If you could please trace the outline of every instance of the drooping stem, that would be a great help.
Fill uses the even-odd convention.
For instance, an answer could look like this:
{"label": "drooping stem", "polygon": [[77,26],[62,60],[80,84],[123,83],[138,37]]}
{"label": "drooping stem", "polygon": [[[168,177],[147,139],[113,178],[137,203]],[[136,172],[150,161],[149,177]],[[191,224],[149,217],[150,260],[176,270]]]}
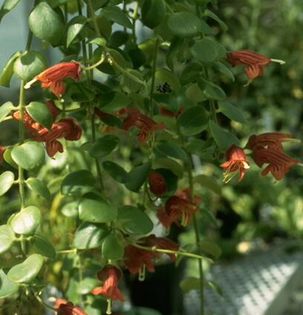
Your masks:
{"label": "drooping stem", "polygon": [[95,14],[95,12],[93,6],[92,0],[88,0],[87,2],[88,8],[89,9],[91,18],[92,18],[95,30],[98,36],[98,37],[102,37],[101,32],[99,26],[97,22],[97,18]]}

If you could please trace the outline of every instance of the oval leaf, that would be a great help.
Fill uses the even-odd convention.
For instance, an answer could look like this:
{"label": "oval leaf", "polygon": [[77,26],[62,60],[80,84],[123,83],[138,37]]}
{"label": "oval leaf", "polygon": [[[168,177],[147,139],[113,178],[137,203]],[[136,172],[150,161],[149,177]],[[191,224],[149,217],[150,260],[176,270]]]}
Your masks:
{"label": "oval leaf", "polygon": [[120,166],[116,163],[111,161],[106,161],[102,163],[103,167],[104,170],[109,173],[110,176],[115,180],[120,183],[124,183],[126,182],[128,173]]}
{"label": "oval leaf", "polygon": [[43,265],[44,259],[40,254],[31,254],[25,261],[21,263],[16,265],[10,269],[7,275],[8,279],[16,283],[28,283],[32,281],[37,276]]}
{"label": "oval leaf", "polygon": [[130,29],[132,28],[132,24],[129,19],[126,13],[118,7],[116,6],[108,6],[102,9],[102,15],[108,19],[118,24]]}
{"label": "oval leaf", "polygon": [[80,202],[79,207],[79,216],[81,220],[94,223],[109,223],[117,218],[117,209],[104,200],[98,199],[100,200],[88,199],[84,199]]}
{"label": "oval leaf", "polygon": [[188,161],[188,157],[186,153],[177,143],[165,141],[164,143],[164,141],[160,143],[156,148],[157,151],[167,156],[168,156],[185,161]]}
{"label": "oval leaf", "polygon": [[23,209],[12,218],[10,224],[14,232],[18,234],[23,234],[27,235],[30,234],[34,234],[35,231],[39,225],[41,221],[41,215],[40,211],[37,207],[33,206],[30,206]]}
{"label": "oval leaf", "polygon": [[90,155],[96,158],[101,158],[109,154],[115,149],[119,142],[119,138],[115,136],[111,135],[106,135],[101,138],[97,139],[95,143],[93,143],[89,150]]}
{"label": "oval leaf", "polygon": [[66,44],[68,48],[69,46],[81,31],[86,23],[86,19],[82,16],[76,16],[78,17],[74,17],[69,23],[69,24],[67,32],[67,37]]}
{"label": "oval leaf", "polygon": [[106,259],[117,260],[122,258],[124,253],[124,247],[120,239],[115,233],[110,233],[104,240],[102,246],[102,255],[104,259]]}
{"label": "oval leaf", "polygon": [[21,52],[16,52],[16,53],[12,55],[9,59],[7,63],[4,67],[0,75],[0,85],[5,87],[9,87],[12,76],[14,72],[14,64],[16,60],[21,54]]}
{"label": "oval leaf", "polygon": [[73,241],[74,246],[78,249],[88,249],[100,247],[104,238],[108,233],[108,231],[105,226],[84,222],[78,228],[75,233],[74,242]]}
{"label": "oval leaf", "polygon": [[3,299],[15,294],[16,293],[18,292],[19,288],[19,286],[15,283],[8,279],[7,275],[6,275],[2,269],[0,271],[0,299]]}
{"label": "oval leaf", "polygon": [[26,110],[31,117],[37,122],[45,127],[49,129],[51,126],[53,122],[53,118],[51,113],[49,109],[45,103],[35,101],[26,106]]}
{"label": "oval leaf", "polygon": [[28,178],[26,181],[26,185],[37,195],[42,197],[47,200],[50,200],[50,193],[46,185],[40,180],[36,178]]}
{"label": "oval leaf", "polygon": [[27,170],[30,170],[36,168],[40,166],[44,163],[45,159],[45,154],[44,149],[42,144],[40,143],[30,141],[23,144],[14,147],[11,153],[11,156],[14,162],[18,165]]}
{"label": "oval leaf", "polygon": [[159,25],[164,19],[164,18],[166,14],[166,4],[164,0],[144,0],[142,7],[141,13],[142,15],[142,23],[152,29]]}
{"label": "oval leaf", "polygon": [[150,162],[141,165],[134,168],[129,172],[127,176],[127,180],[125,186],[130,190],[136,192],[138,191],[145,181],[146,180],[150,170],[151,166]]}
{"label": "oval leaf", "polygon": [[10,114],[12,110],[16,109],[12,103],[11,102],[7,102],[2,105],[1,104],[0,111],[0,122],[4,120],[8,115],[9,114]]}
{"label": "oval leaf", "polygon": [[200,30],[201,32],[201,22],[199,18],[195,15],[191,13],[187,12],[179,12],[173,14],[169,16],[168,21],[168,26],[171,32],[176,35],[181,36],[192,36],[196,35]]}
{"label": "oval leaf", "polygon": [[13,173],[9,171],[4,171],[0,176],[0,196],[4,195],[12,186],[14,182],[14,178],[15,178]]}
{"label": "oval leaf", "polygon": [[15,236],[13,231],[10,226],[6,225],[1,225],[0,228],[0,254],[4,252],[10,248],[13,243],[15,239]]}
{"label": "oval leaf", "polygon": [[226,101],[220,101],[222,102],[218,102],[219,108],[219,109],[224,115],[230,119],[241,123],[245,123],[245,121],[246,121],[242,112],[242,111],[235,106],[230,103]]}
{"label": "oval leaf", "polygon": [[64,178],[61,187],[61,191],[63,195],[74,196],[80,196],[94,189],[95,181],[94,177],[93,176],[89,171],[85,170],[81,170],[69,174]]}
{"label": "oval leaf", "polygon": [[53,245],[44,237],[40,235],[34,235],[33,239],[32,248],[34,252],[43,256],[51,259],[55,259],[56,257],[56,251]]}
{"label": "oval leaf", "polygon": [[191,52],[194,58],[204,63],[208,63],[216,61],[216,60],[222,56],[222,48],[220,44],[213,40],[209,38],[203,38],[203,39],[196,41],[195,42],[193,46],[191,48]]}

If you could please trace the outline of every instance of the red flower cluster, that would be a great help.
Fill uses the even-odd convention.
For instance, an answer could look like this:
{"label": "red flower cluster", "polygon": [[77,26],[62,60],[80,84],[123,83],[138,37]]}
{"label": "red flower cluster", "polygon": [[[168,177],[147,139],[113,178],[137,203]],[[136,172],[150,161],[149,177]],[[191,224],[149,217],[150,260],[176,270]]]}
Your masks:
{"label": "red flower cluster", "polygon": [[64,79],[69,78],[76,80],[80,80],[81,67],[80,63],[76,62],[64,62],[55,65],[47,69],[38,75],[31,81],[27,83],[25,87],[28,88],[32,85],[31,84],[40,80],[42,88],[48,89],[59,98],[65,93],[65,88]]}
{"label": "red flower cluster", "polygon": [[124,117],[123,122],[123,129],[128,131],[133,128],[136,127],[139,131],[138,135],[138,139],[141,143],[145,143],[151,136],[153,133],[157,131],[165,128],[163,124],[158,124],[153,120],[149,117],[141,113],[138,109],[131,108],[127,108],[119,111],[119,116]]}
{"label": "red flower cluster", "polygon": [[112,265],[108,265],[102,269],[98,274],[98,279],[103,282],[103,286],[101,287],[97,287],[90,292],[94,295],[102,295],[106,297],[107,299],[124,301],[124,297],[118,287],[118,283],[120,278],[121,278],[121,271],[116,267]]}
{"label": "red flower cluster", "polygon": [[[58,152],[63,152],[63,148],[62,144],[58,140],[59,138],[63,138],[67,140],[79,140],[81,136],[82,132],[81,128],[76,121],[72,118],[64,118],[53,124],[50,130],[44,127],[31,118],[31,117],[25,110],[23,117],[23,121],[26,128],[31,134],[34,140],[40,142],[45,142],[48,155],[52,157]],[[54,119],[58,116],[59,112],[58,108],[51,102],[47,103],[49,109],[52,114]],[[12,114],[13,119],[20,120],[20,113],[21,112],[17,111]]]}
{"label": "red flower cluster", "polygon": [[284,63],[284,61],[275,59],[272,59],[260,54],[247,50],[240,50],[242,51],[237,51],[231,52],[227,54],[227,59],[229,63],[233,66],[244,65],[245,69],[245,72],[249,80],[251,81],[258,77],[262,76],[265,66],[272,62]]}
{"label": "red flower cluster", "polygon": [[160,197],[161,196],[167,191],[167,188],[166,181],[163,175],[156,171],[152,171],[149,175],[148,177],[149,187],[151,192],[155,195]]}
{"label": "red flower cluster", "polygon": [[234,145],[233,145],[227,150],[226,155],[226,159],[228,160],[220,165],[225,171],[224,178],[224,182],[228,182],[233,176],[238,170],[240,174],[239,181],[240,181],[244,178],[245,172],[249,169],[249,165],[247,161],[247,157],[243,149]]}
{"label": "red flower cluster", "polygon": [[64,299],[57,299],[54,307],[57,311],[57,314],[60,315],[86,315],[88,314],[79,307],[75,306],[74,305],[74,304]]}
{"label": "red flower cluster", "polygon": [[276,180],[281,180],[292,167],[301,162],[292,158],[285,154],[283,150],[282,143],[283,142],[293,139],[291,135],[275,132],[277,133],[266,133],[259,135],[253,135],[250,137],[246,147],[252,150],[252,157],[256,164],[261,168],[264,164],[268,164],[262,172],[261,175],[265,176],[269,173],[273,173],[272,174]]}
{"label": "red flower cluster", "polygon": [[190,223],[191,219],[194,214],[198,209],[199,204],[201,203],[201,199],[199,197],[195,197],[191,200],[189,191],[190,190],[186,189],[179,192],[175,195],[170,197],[166,202],[164,207],[159,208],[157,215],[160,221],[164,227],[168,228],[174,223],[178,225],[180,221],[182,226],[186,226]]}
{"label": "red flower cluster", "polygon": [[[130,273],[135,274],[141,274],[145,268],[150,272],[155,272],[154,261],[162,255],[160,253],[149,251],[136,247],[132,245],[128,245],[125,250],[124,259],[126,268],[128,269]],[[160,249],[167,249],[177,251],[179,247],[179,245],[170,240],[166,238],[160,237],[156,237],[155,235],[151,235],[142,239],[138,241],[141,245],[149,247],[154,247]],[[175,255],[169,255],[169,256],[173,262],[176,259]]]}

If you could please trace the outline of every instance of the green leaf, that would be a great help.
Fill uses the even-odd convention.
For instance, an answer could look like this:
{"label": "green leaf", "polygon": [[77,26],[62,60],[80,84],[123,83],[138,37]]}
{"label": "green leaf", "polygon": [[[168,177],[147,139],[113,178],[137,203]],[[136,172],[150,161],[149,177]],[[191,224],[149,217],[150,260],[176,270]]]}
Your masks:
{"label": "green leaf", "polygon": [[[79,294],[83,295],[88,294],[96,287],[100,284],[98,280],[95,278],[85,278],[79,283],[78,290],[77,289],[78,293]],[[100,314],[99,312],[95,314],[90,312],[86,314],[96,315]],[[87,308],[84,309],[87,311]]]}
{"label": "green leaf", "polygon": [[151,232],[153,228],[153,223],[146,213],[139,209],[135,207],[129,206],[124,206],[118,209],[118,217],[117,221],[120,226],[121,224],[121,228],[124,229],[127,233],[134,234],[138,234],[142,235],[147,234]]}
{"label": "green leaf", "polygon": [[216,62],[215,66],[219,72],[223,74],[227,77],[233,82],[235,81],[235,78],[233,73],[228,66],[227,67],[224,63],[217,61],[219,62]]}
{"label": "green leaf", "polygon": [[105,259],[117,260],[122,258],[124,253],[124,247],[121,240],[116,234],[116,233],[113,232],[107,236],[104,240],[102,246],[102,257]]}
{"label": "green leaf", "polygon": [[144,0],[141,11],[142,19],[143,24],[147,26],[152,29],[159,25],[164,19],[166,14],[166,4],[164,0]]}
{"label": "green leaf", "polygon": [[62,214],[67,217],[73,218],[77,218],[79,214],[79,201],[72,201],[74,202],[70,202],[64,205],[61,209]]}
{"label": "green leaf", "polygon": [[189,108],[182,113],[178,118],[178,123],[180,127],[181,131],[185,136],[189,136],[197,134],[206,129],[208,121],[208,114],[204,108],[200,105],[198,106],[194,106]]}
{"label": "green leaf", "polygon": [[65,27],[59,15],[45,2],[40,2],[34,9],[31,13],[29,17],[29,25],[31,30],[36,37],[40,39],[48,42],[53,45],[56,45],[60,43],[62,38],[64,34],[64,29]]}
{"label": "green leaf", "polygon": [[45,152],[42,144],[37,142],[30,141],[23,144],[14,147],[11,153],[12,158],[15,163],[25,169],[28,170],[34,169],[40,166],[44,163],[45,159]]}
{"label": "green leaf", "polygon": [[121,166],[114,162],[110,161],[105,161],[102,163],[104,171],[108,172],[111,177],[116,181],[120,183],[125,183],[127,180],[127,176],[128,174]]}
{"label": "green leaf", "polygon": [[94,157],[97,158],[102,158],[110,154],[117,146],[119,142],[119,138],[113,135],[106,135],[102,137],[98,139],[97,139],[95,143],[93,143],[89,150],[89,154]]}
{"label": "green leaf", "polygon": [[83,222],[78,228],[75,233],[74,241],[73,243],[76,249],[88,249],[100,247],[104,238],[108,233],[106,226],[99,225],[86,222]]}
{"label": "green leaf", "polygon": [[95,181],[94,177],[89,171],[85,170],[81,170],[69,174],[64,178],[62,183],[61,186],[61,191],[63,195],[74,196],[80,196],[88,192],[93,190],[95,185]]}
{"label": "green leaf", "polygon": [[127,176],[127,180],[125,185],[128,189],[132,191],[137,192],[146,180],[148,176],[151,166],[150,162],[148,162],[136,167],[135,167],[129,172]]}
{"label": "green leaf", "polygon": [[219,109],[224,115],[230,119],[241,123],[245,123],[246,121],[243,114],[241,110],[232,104],[226,101],[220,101],[222,102],[218,102],[219,108]]}
{"label": "green leaf", "polygon": [[210,121],[209,123],[210,131],[216,143],[221,150],[226,150],[233,144],[234,144],[239,146],[240,142],[238,138],[234,135],[228,131],[224,129],[214,122]]}
{"label": "green leaf", "polygon": [[200,288],[200,279],[198,278],[192,277],[188,277],[184,279],[180,282],[180,287],[183,292],[183,293],[187,293],[191,291],[192,290],[199,290]]}
{"label": "green leaf", "polygon": [[213,40],[209,38],[203,38],[203,39],[195,41],[194,45],[191,48],[191,52],[194,58],[204,63],[210,63],[215,61],[219,58],[222,57],[222,51],[221,53],[222,48],[220,44]]}
{"label": "green leaf", "polygon": [[16,60],[21,54],[19,51],[10,56],[10,57],[7,63],[4,67],[0,75],[0,85],[5,87],[9,87],[10,85],[11,78],[14,73],[14,64]]}
{"label": "green leaf", "polygon": [[25,261],[21,263],[16,265],[10,269],[7,275],[8,279],[16,283],[29,283],[36,278],[42,267],[44,262],[44,257],[39,254],[31,254]]}
{"label": "green leaf", "polygon": [[36,178],[28,178],[25,183],[29,188],[31,190],[37,195],[42,197],[47,200],[50,200],[50,193],[46,185],[40,180]]}
{"label": "green leaf", "polygon": [[2,122],[8,115],[9,114],[10,114],[12,110],[16,109],[12,103],[11,102],[7,102],[2,105],[1,104],[0,111],[0,122]]}
{"label": "green leaf", "polygon": [[163,154],[174,158],[179,159],[186,162],[187,160],[188,162],[188,157],[186,153],[177,143],[170,141],[162,141],[156,146],[155,150]]}
{"label": "green leaf", "polygon": [[41,213],[39,209],[37,207],[33,206],[28,206],[22,210],[12,217],[10,224],[12,228],[15,233],[23,235],[23,234],[27,235],[34,234],[39,225],[41,221]]}
{"label": "green leaf", "polygon": [[206,240],[202,240],[201,242],[200,240],[200,248],[204,254],[205,254],[211,257],[212,258],[216,259],[220,256],[222,251],[219,246],[215,243],[211,241]]}
{"label": "green leaf", "polygon": [[95,223],[110,223],[110,222],[115,220],[117,216],[117,209],[111,205],[106,201],[101,199],[97,200],[91,199],[84,199],[80,202],[79,207],[79,218],[84,221]]}
{"label": "green leaf", "polygon": [[220,25],[221,29],[225,32],[228,30],[228,26],[213,12],[208,9],[207,8],[204,12],[204,14],[214,20]]}
{"label": "green leaf", "polygon": [[15,235],[13,231],[10,226],[6,225],[1,225],[0,228],[0,254],[4,252],[9,249],[15,240]]}
{"label": "green leaf", "polygon": [[26,106],[26,110],[31,117],[37,122],[45,127],[49,129],[51,128],[53,122],[53,118],[51,113],[49,109],[45,103],[35,101],[30,103],[30,104]]}
{"label": "green leaf", "polygon": [[11,153],[13,149],[13,147],[7,147],[5,151],[4,152],[3,157],[6,162],[13,167],[17,169],[18,167],[18,166],[13,160],[11,156]]}
{"label": "green leaf", "polygon": [[13,173],[9,171],[4,171],[0,176],[0,196],[4,195],[12,186],[14,182],[15,177]]}
{"label": "green leaf", "polygon": [[44,57],[41,53],[33,51],[28,51],[30,52],[26,52],[17,58],[14,63],[14,73],[21,79],[27,82],[34,78],[37,75],[43,71],[46,67],[46,61]]}
{"label": "green leaf", "polygon": [[194,183],[197,183],[219,195],[221,194],[221,187],[213,177],[201,174],[202,175],[197,175],[194,179]]}
{"label": "green leaf", "polygon": [[87,21],[85,17],[81,16],[76,16],[78,17],[74,17],[68,24],[67,37],[66,43],[67,41],[67,47],[71,46],[70,45],[77,36],[81,31],[85,25]]}
{"label": "green leaf", "polygon": [[219,86],[209,81],[204,81],[206,85],[205,84],[205,88],[203,92],[205,96],[209,99],[217,100],[220,101],[225,99],[226,97],[226,95],[223,89]]}
{"label": "green leaf", "polygon": [[101,12],[101,14],[109,20],[110,20],[118,24],[130,29],[132,28],[132,24],[129,19],[126,13],[122,11],[119,7],[115,6],[108,6],[104,8],[103,8]]}
{"label": "green leaf", "polygon": [[32,248],[34,252],[43,256],[51,259],[55,259],[56,257],[56,251],[53,245],[44,237],[36,234],[36,235],[33,236],[32,243]]}
{"label": "green leaf", "polygon": [[4,2],[1,7],[0,12],[0,22],[4,16],[8,13],[15,8],[20,1],[21,0],[4,0]]}
{"label": "green leaf", "polygon": [[105,47],[107,43],[105,38],[97,37],[99,38],[95,38],[93,39],[88,43],[94,44],[101,47]]}
{"label": "green leaf", "polygon": [[0,299],[4,299],[13,295],[18,292],[19,288],[19,286],[13,282],[9,280],[7,276],[1,268],[0,273]]}
{"label": "green leaf", "polygon": [[201,23],[199,18],[195,15],[189,12],[179,12],[173,14],[169,16],[168,21],[168,26],[171,32],[176,35],[181,36],[193,36],[197,34],[197,33],[201,31]]}
{"label": "green leaf", "polygon": [[159,158],[153,161],[153,169],[162,168],[168,169],[177,176],[177,177],[182,178],[184,169],[182,165],[176,161],[172,159],[166,158]]}
{"label": "green leaf", "polygon": [[177,91],[180,87],[180,83],[178,78],[172,71],[165,69],[160,68],[162,69],[156,69],[155,76],[154,91],[156,94],[158,88],[164,84],[167,83],[172,91]]}

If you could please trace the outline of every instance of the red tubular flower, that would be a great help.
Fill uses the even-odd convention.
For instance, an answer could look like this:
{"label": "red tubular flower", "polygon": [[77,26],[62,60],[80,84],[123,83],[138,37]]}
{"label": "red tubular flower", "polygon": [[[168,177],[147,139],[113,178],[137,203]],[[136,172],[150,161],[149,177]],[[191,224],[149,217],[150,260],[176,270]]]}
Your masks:
{"label": "red tubular flower", "polygon": [[88,314],[79,307],[72,305],[74,304],[64,299],[57,299],[54,307],[57,311],[57,314],[60,315],[86,315]]}
{"label": "red tubular flower", "polygon": [[121,271],[113,265],[109,265],[105,267],[98,273],[98,279],[104,282],[102,287],[97,287],[90,292],[94,295],[102,295],[106,297],[107,299],[124,301],[125,299],[123,295],[118,287],[118,283],[121,276]]}
{"label": "red tubular flower", "polygon": [[164,227],[169,228],[173,223],[177,224],[181,221],[181,226],[187,226],[190,222],[193,215],[198,209],[198,206],[202,199],[195,197],[191,202],[189,195],[187,191],[181,191],[176,195],[171,197],[166,201],[165,206],[158,209],[157,215],[160,221]]}
{"label": "red tubular flower", "polygon": [[295,160],[284,153],[282,145],[283,142],[293,139],[289,134],[286,134],[274,132],[275,133],[266,133],[259,135],[253,135],[250,137],[246,147],[252,150],[252,157],[256,164],[261,168],[264,164],[268,164],[262,172],[261,175],[265,176],[269,173],[273,173],[272,174],[276,180],[282,180],[290,168],[301,162],[299,160]]}
{"label": "red tubular flower", "polygon": [[40,81],[42,87],[50,90],[54,94],[58,97],[60,97],[64,94],[65,90],[64,79],[69,78],[76,80],[80,80],[81,67],[80,63],[76,62],[64,62],[55,65],[47,69],[38,75],[31,81],[26,84],[25,88],[29,88],[34,81]]}
{"label": "red tubular flower", "polygon": [[166,192],[167,188],[166,181],[163,175],[162,175],[158,172],[154,171],[150,173],[148,179],[150,191],[155,195],[157,196],[161,196]]}
{"label": "red tubular flower", "polygon": [[235,51],[227,54],[227,59],[229,63],[233,66],[244,65],[245,69],[245,72],[250,81],[254,80],[254,79],[263,75],[264,67],[270,63],[273,62],[277,62],[281,64],[285,63],[284,61],[275,59],[272,59],[260,54],[247,50],[243,50],[239,51]]}
{"label": "red tubular flower", "polygon": [[[124,257],[125,265],[129,272],[133,274],[140,274],[144,273],[145,268],[150,272],[155,272],[154,261],[162,255],[160,253],[149,251],[136,247],[132,245],[126,246]],[[160,237],[156,237],[155,235],[151,235],[141,239],[137,242],[144,246],[151,247],[155,247],[159,249],[167,249],[177,251],[179,247],[179,245],[170,240],[166,238]],[[172,261],[175,261],[176,258],[174,254],[168,254]]]}
{"label": "red tubular flower", "polygon": [[123,121],[123,129],[128,131],[129,130],[135,127],[139,129],[139,131],[138,138],[141,143],[145,143],[155,131],[160,130],[164,128],[164,124],[158,124],[153,120],[149,117],[143,114],[138,110],[133,108],[128,108],[120,110],[119,115],[124,116],[126,113],[126,116]]}
{"label": "red tubular flower", "polygon": [[243,149],[234,145],[233,145],[227,150],[226,155],[226,159],[228,160],[220,165],[225,171],[224,176],[224,182],[228,182],[234,175],[238,170],[240,174],[239,181],[243,179],[246,172],[249,167],[246,155]]}

